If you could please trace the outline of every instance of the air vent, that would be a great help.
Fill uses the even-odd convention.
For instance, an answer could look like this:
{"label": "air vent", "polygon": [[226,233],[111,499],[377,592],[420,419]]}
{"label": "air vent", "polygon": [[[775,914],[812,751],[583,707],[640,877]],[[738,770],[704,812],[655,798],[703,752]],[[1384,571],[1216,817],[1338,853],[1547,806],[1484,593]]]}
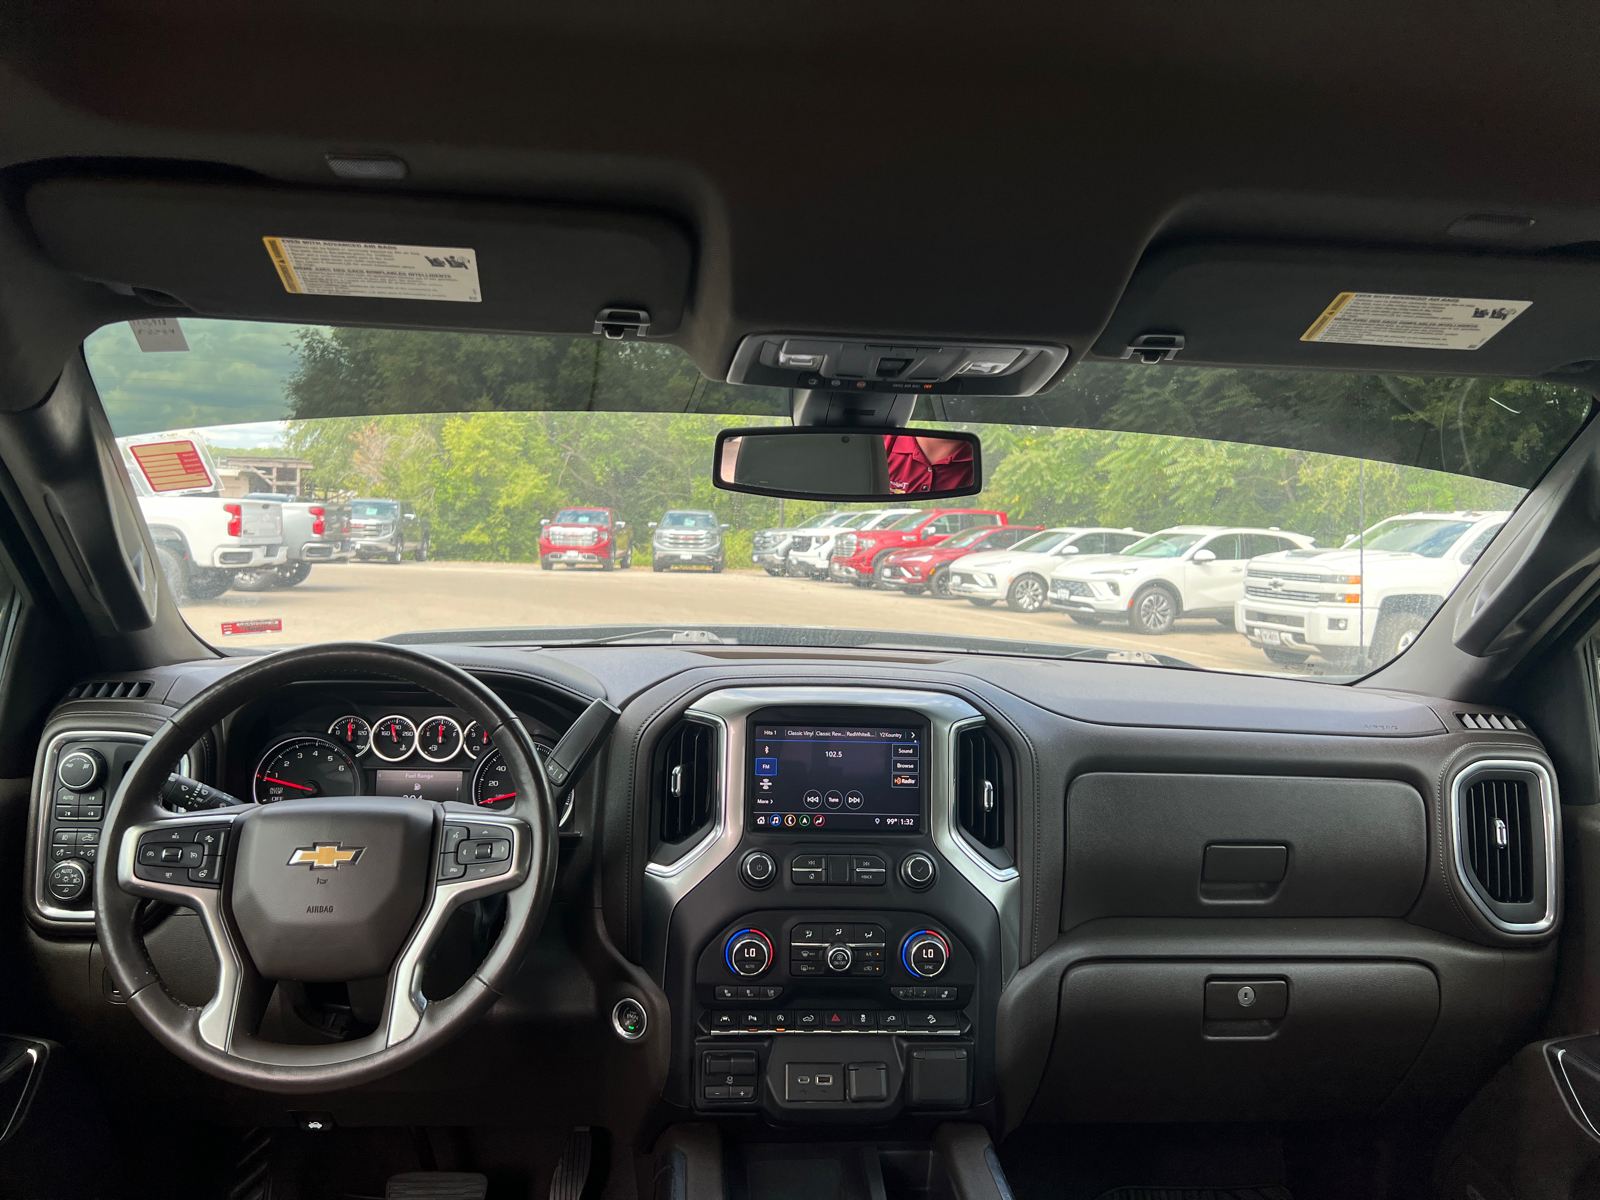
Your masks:
{"label": "air vent", "polygon": [[1534,898],[1534,836],[1528,783],[1523,778],[1486,775],[1474,779],[1464,791],[1461,836],[1470,869],[1486,896],[1499,904],[1526,904]]}
{"label": "air vent", "polygon": [[1527,732],[1528,728],[1520,719],[1509,714],[1481,712],[1477,713],[1459,712],[1455,715],[1465,729],[1491,731],[1497,730],[1508,731]]}
{"label": "air vent", "polygon": [[962,829],[974,840],[995,850],[1005,845],[1005,776],[1001,750],[985,729],[978,727],[965,730],[959,736],[957,748],[956,780],[957,820]]}
{"label": "air vent", "polygon": [[694,721],[683,721],[669,733],[664,743],[657,783],[658,837],[662,843],[681,843],[706,827],[712,817],[716,778],[715,759],[717,734],[713,727]]}
{"label": "air vent", "polygon": [[89,681],[76,685],[69,690],[65,697],[65,701],[86,700],[133,700],[143,698],[150,690],[153,684],[148,681],[109,680],[105,681]]}

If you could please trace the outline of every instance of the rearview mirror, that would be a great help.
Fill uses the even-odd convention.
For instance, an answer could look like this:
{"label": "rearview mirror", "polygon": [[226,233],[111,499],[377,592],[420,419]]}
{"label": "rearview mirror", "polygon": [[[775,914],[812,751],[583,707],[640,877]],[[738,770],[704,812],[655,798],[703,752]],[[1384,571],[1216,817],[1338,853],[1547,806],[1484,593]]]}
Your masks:
{"label": "rearview mirror", "polygon": [[899,496],[933,499],[971,495],[981,490],[981,444],[976,434],[939,430],[768,427],[726,430],[719,434],[715,447],[712,476],[715,486],[726,490],[786,498],[834,501],[875,501]]}

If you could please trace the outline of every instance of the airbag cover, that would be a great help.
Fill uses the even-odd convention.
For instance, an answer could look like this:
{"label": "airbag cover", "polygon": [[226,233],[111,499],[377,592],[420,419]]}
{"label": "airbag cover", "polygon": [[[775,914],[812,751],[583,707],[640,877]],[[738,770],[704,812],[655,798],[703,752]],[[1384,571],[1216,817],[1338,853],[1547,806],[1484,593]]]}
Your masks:
{"label": "airbag cover", "polygon": [[238,846],[233,876],[232,906],[237,925],[256,968],[269,979],[311,982],[343,981],[385,976],[417,919],[428,890],[436,806],[416,799],[365,797],[280,802],[250,812],[236,822]]}

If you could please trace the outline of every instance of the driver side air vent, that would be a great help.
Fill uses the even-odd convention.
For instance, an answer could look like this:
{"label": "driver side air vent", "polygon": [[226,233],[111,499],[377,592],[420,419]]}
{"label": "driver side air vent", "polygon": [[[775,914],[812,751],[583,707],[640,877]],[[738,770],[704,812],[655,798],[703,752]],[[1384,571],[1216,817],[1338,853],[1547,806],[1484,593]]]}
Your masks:
{"label": "driver side air vent", "polygon": [[993,850],[1005,846],[1005,819],[1006,797],[1003,753],[992,737],[982,726],[963,730],[958,737],[956,764],[956,813],[958,824],[975,841]]}
{"label": "driver side air vent", "polygon": [[1470,869],[1488,898],[1502,904],[1525,904],[1533,899],[1533,835],[1528,784],[1523,779],[1480,777],[1465,789],[1463,816],[1464,832]]}
{"label": "driver side air vent", "polygon": [[152,686],[150,681],[111,680],[107,681],[90,681],[77,684],[66,693],[63,701],[90,700],[130,700],[142,698],[149,692]]}
{"label": "driver side air vent", "polygon": [[682,721],[664,738],[656,780],[657,836],[661,843],[680,843],[704,829],[711,820],[715,795],[717,730],[698,721]]}

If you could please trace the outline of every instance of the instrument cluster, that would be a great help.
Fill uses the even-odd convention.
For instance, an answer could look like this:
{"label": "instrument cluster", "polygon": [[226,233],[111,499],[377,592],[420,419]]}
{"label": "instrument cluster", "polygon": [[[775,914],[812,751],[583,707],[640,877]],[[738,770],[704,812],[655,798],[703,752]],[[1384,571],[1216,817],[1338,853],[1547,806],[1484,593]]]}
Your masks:
{"label": "instrument cluster", "polygon": [[[252,798],[259,804],[325,796],[411,796],[438,801],[460,801],[493,810],[508,808],[516,799],[516,790],[499,750],[475,720],[466,723],[445,711],[419,717],[395,710],[368,716],[351,710],[322,727],[280,736],[260,757],[251,780]],[[542,757],[554,749],[554,736],[532,735]],[[560,800],[561,820],[566,822],[573,800],[570,792]],[[530,730],[543,728],[536,722],[523,718]]]}

